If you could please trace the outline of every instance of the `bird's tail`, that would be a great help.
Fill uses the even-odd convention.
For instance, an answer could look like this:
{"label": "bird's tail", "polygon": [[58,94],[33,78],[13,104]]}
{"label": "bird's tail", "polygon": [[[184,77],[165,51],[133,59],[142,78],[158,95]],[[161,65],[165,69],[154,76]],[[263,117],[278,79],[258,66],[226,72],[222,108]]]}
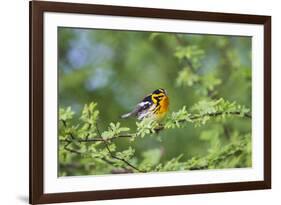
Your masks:
{"label": "bird's tail", "polygon": [[130,117],[132,114],[131,112],[124,114],[120,117],[123,119]]}

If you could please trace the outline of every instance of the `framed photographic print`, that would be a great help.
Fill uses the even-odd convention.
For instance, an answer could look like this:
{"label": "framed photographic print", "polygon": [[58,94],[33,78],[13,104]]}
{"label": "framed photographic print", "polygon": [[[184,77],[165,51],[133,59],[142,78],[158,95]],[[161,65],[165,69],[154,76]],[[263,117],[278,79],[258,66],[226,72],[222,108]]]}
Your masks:
{"label": "framed photographic print", "polygon": [[67,3],[30,1],[30,204],[33,204],[172,195],[260,189],[271,189],[271,16],[266,16],[142,8]]}

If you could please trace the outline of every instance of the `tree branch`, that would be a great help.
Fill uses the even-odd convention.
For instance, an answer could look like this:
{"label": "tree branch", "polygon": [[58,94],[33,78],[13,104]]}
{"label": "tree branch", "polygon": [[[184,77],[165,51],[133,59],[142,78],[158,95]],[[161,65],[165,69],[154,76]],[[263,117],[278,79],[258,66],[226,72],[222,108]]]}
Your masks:
{"label": "tree branch", "polygon": [[[132,137],[132,134],[128,133],[124,133],[117,136],[111,137],[113,138],[104,139],[101,134],[97,124],[96,125],[96,129],[98,133],[98,138],[92,138],[92,139],[87,135],[85,139],[77,139],[76,141],[80,143],[85,142],[103,142],[107,150],[111,157],[117,160],[121,161],[133,169],[139,172],[146,172],[144,171],[139,169],[126,160],[122,158],[115,156],[109,147],[109,141],[114,140],[120,138],[125,138]],[[74,142],[73,141],[75,138],[72,133],[68,133],[72,140],[66,139],[60,141],[66,142],[64,149],[72,153],[74,153],[79,155],[83,154],[82,153],[76,150],[69,148],[69,145]],[[98,158],[108,163],[109,164],[113,165],[113,162],[108,160],[105,158]],[[66,121],[62,120],[61,120],[65,128],[67,126]],[[89,125],[88,129],[90,129],[92,126],[93,125],[89,123]],[[123,169],[126,170],[126,168]]]}
{"label": "tree branch", "polygon": [[69,148],[69,145],[73,142],[69,140],[65,140],[66,144],[65,143],[64,149],[72,153],[78,154],[82,154],[82,153],[76,150]]}
{"label": "tree branch", "polygon": [[[191,120],[194,120],[205,117],[206,116],[214,117],[219,116],[224,114],[231,115],[239,115],[243,114],[239,111],[235,111],[231,112],[219,112],[209,113],[197,116],[194,116],[196,115],[190,117]],[[251,118],[251,115],[249,113],[245,113],[244,112],[243,117],[250,118]]]}
{"label": "tree branch", "polygon": [[[73,138],[71,139],[76,139],[77,142],[82,143],[87,143],[104,142],[108,142],[119,139],[120,138],[131,138],[136,134],[134,133],[122,133],[119,135],[109,138],[105,139],[101,137],[101,134],[99,130],[98,132],[98,136],[94,138],[92,137],[93,138],[78,139],[74,137],[72,133],[69,133],[69,135]],[[194,115],[189,117],[190,120],[195,120],[206,117],[207,116],[212,117],[216,117],[225,114],[230,115],[237,116],[241,115],[241,112],[237,111],[232,111],[234,112],[221,112],[209,113],[201,115]],[[164,125],[159,125],[158,127],[153,130],[157,133],[160,131],[164,129]],[[244,113],[243,116],[244,117],[251,119],[251,114],[248,113]],[[183,120],[177,121],[181,123],[187,122],[189,121],[185,119]],[[63,141],[69,142],[69,140],[60,140]],[[150,132],[153,133],[153,132],[154,131]],[[98,131],[98,128],[97,129]]]}
{"label": "tree branch", "polygon": [[105,139],[102,138],[100,134],[98,137],[99,138],[91,138],[79,139],[78,142],[99,142],[110,141],[115,140],[119,138],[131,138],[133,135],[133,133],[124,133],[120,134],[120,135]]}
{"label": "tree branch", "polygon": [[[111,151],[109,146],[111,142],[111,141],[116,140],[122,138],[131,138],[135,136],[137,134],[133,133],[122,133],[119,135],[114,136],[110,138],[104,139],[102,136],[97,124],[95,124],[98,136],[90,138],[88,136],[84,139],[80,139],[74,136],[73,133],[68,133],[69,137],[69,139],[59,140],[66,143],[63,148],[69,152],[81,155],[82,153],[69,147],[69,145],[75,141],[81,143],[89,143],[102,142],[111,158],[122,162],[132,169],[137,171],[140,172],[145,172],[144,170],[140,170],[139,168],[135,166],[125,159],[117,156]],[[197,120],[203,118],[207,116],[212,117],[216,117],[220,116],[224,114],[228,115],[239,116],[242,114],[240,111],[234,111],[232,112],[219,112],[209,113],[201,115],[197,115],[195,114],[191,116],[188,117],[188,119],[179,120],[178,122],[181,123],[189,122],[189,120]],[[166,128],[165,127],[164,125],[159,124],[159,126],[150,132],[153,133],[158,133]],[[114,166],[114,162],[103,157],[103,158],[97,157],[110,165]],[[245,113],[241,116],[251,119],[251,115],[249,113]],[[123,171],[121,172],[127,173],[129,169],[125,166]],[[66,126],[66,122],[63,122],[63,125]]]}
{"label": "tree branch", "polygon": [[[123,162],[129,166],[130,167],[138,171],[139,172],[145,172],[139,169],[135,166],[131,164],[131,163],[124,159],[119,157],[115,156],[111,150],[110,151],[109,145],[107,140],[103,139],[102,135],[101,134],[97,125],[96,124],[96,128],[99,135],[102,141],[103,141],[106,148],[111,157],[115,159]],[[118,136],[120,137],[124,137],[124,136],[128,137],[128,135],[123,135],[125,134]],[[117,137],[113,138],[116,139],[116,138]]]}
{"label": "tree branch", "polygon": [[[241,115],[241,112],[237,111],[233,111],[235,112],[221,112],[209,113],[201,115],[195,115],[191,116],[187,119],[177,121],[180,123],[189,122],[189,120],[197,120],[201,118],[203,118],[207,116],[211,117],[215,117],[225,114],[230,115],[237,116]],[[161,125],[154,130],[157,133],[165,128],[163,125]],[[248,113],[244,113],[243,116],[244,117],[251,119],[251,115]]]}

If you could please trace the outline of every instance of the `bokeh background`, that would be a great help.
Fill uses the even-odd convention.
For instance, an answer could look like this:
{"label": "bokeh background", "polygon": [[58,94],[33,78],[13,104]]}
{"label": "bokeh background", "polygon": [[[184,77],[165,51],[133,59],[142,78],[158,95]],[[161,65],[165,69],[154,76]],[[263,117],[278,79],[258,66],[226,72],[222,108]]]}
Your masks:
{"label": "bokeh background", "polygon": [[[206,99],[216,99],[223,98],[230,101],[234,101],[251,109],[251,37],[164,33],[85,29],[59,27],[58,32],[58,48],[59,58],[58,62],[59,80],[59,107],[66,107],[71,106],[76,113],[78,118],[84,105],[93,101],[98,103],[98,108],[100,112],[100,121],[99,125],[101,130],[106,130],[109,123],[119,121],[123,125],[135,129],[135,119],[120,120],[120,115],[132,110],[137,103],[147,94],[158,88],[165,88],[168,92],[170,100],[170,112],[177,111],[185,105],[188,109],[198,101]],[[140,157],[145,150],[161,150],[161,162],[166,161],[183,153],[182,160],[187,160],[195,156],[204,156],[219,143],[221,147],[234,141],[244,134],[251,133],[251,120],[240,118],[233,118],[222,123],[212,122],[200,127],[188,126],[184,128],[161,131],[161,142],[154,136],[150,136],[131,142],[127,140],[121,140],[117,142],[118,149],[125,149],[129,146],[134,147],[136,151],[135,156]],[[75,175],[96,174],[93,170],[89,171],[79,164],[83,159],[75,157],[72,163],[76,164],[75,169],[62,166],[62,171],[68,175]],[[236,163],[235,167],[251,166],[251,157],[246,162]],[[233,168],[230,164],[225,167]]]}

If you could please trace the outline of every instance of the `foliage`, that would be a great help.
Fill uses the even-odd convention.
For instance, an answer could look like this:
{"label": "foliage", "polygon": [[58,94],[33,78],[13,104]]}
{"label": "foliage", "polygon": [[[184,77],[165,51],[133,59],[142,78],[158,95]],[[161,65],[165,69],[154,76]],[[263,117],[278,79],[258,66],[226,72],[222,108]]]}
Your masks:
{"label": "foliage", "polygon": [[[126,127],[122,127],[120,122],[110,123],[106,131],[100,132],[98,125],[99,113],[96,102],[85,105],[81,115],[79,123],[74,125],[72,120],[74,115],[70,107],[64,109],[60,108],[60,138],[60,155],[66,160],[62,161],[66,167],[71,157],[76,159],[77,155],[85,160],[85,164],[81,163],[80,166],[84,166],[85,170],[89,165],[89,160],[93,166],[99,166],[103,169],[103,173],[114,173],[164,171],[192,170],[199,169],[208,169],[238,167],[251,166],[250,134],[240,136],[240,140],[229,144],[223,147],[218,139],[220,133],[215,129],[202,132],[200,137],[202,140],[209,141],[212,145],[207,156],[200,158],[194,157],[186,161],[181,161],[182,154],[163,163],[160,163],[161,155],[161,150],[157,149],[146,150],[142,154],[142,160],[135,156],[135,149],[130,146],[126,149],[117,151],[116,141],[122,138],[130,138],[131,142],[135,141],[137,137],[145,137],[152,134],[161,135],[161,133],[168,129],[179,128],[189,125],[204,125],[208,120],[215,119],[218,121],[223,120],[228,117],[249,117],[248,113],[248,109],[235,103],[231,103],[223,99],[206,102],[202,101],[193,106],[190,113],[187,111],[185,106],[177,112],[173,112],[164,122],[164,124],[160,124],[152,119],[148,118],[136,123],[136,131],[129,134],[130,128]],[[61,170],[61,174],[68,174]],[[73,153],[72,155],[65,153],[67,152]],[[68,155],[68,158],[64,157]]]}
{"label": "foliage", "polygon": [[[251,166],[251,52],[251,38],[240,36],[224,36],[148,32],[120,31],[71,28],[58,28],[59,76],[59,176],[87,175],[98,174],[140,172],[170,171],[243,167]],[[150,118],[139,122],[134,119],[122,120],[118,117],[133,109],[134,105],[150,92],[160,87],[165,88],[168,92],[170,100],[169,112],[166,118],[161,122],[156,122]]]}

